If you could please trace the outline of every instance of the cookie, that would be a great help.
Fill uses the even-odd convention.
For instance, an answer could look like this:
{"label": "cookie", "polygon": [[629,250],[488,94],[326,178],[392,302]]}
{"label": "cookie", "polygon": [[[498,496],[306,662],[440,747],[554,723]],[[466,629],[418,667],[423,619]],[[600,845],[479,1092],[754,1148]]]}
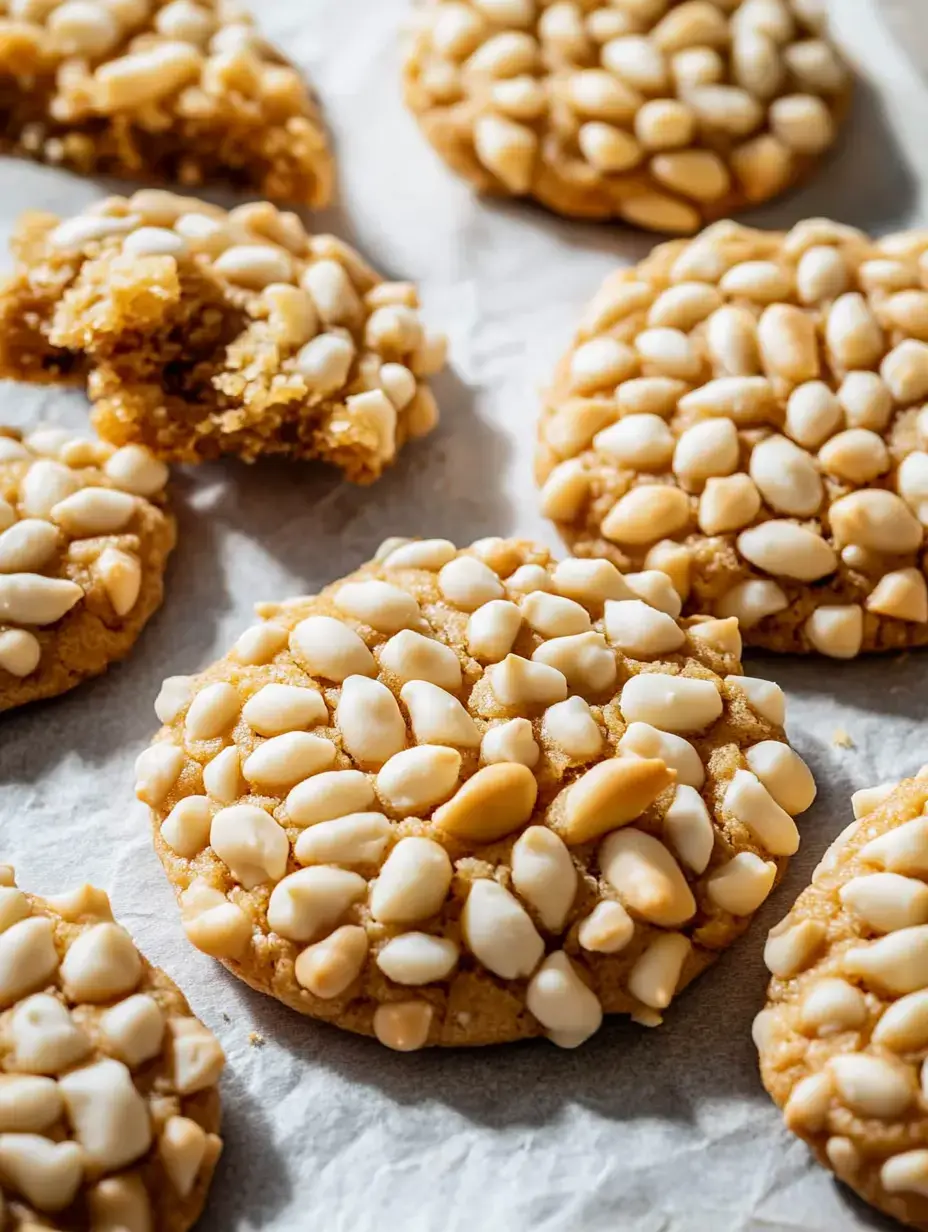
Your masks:
{"label": "cookie", "polygon": [[925,768],[916,778],[855,795],[855,819],[834,842],[786,918],[770,932],[764,955],[772,975],[766,1006],[755,1019],[754,1030],[764,1085],[784,1115],[787,1127],[807,1142],[819,1160],[869,1202],[909,1226],[928,1230],[928,1115],[925,1101],[928,1049],[928,784]]}
{"label": "cookie", "polygon": [[783,235],[719,222],[695,239],[661,245],[641,265],[613,273],[587,309],[572,347],[558,369],[541,418],[537,470],[544,508],[576,555],[608,557],[623,569],[666,568],[689,612],[738,617],[746,643],[778,651],[813,652],[844,659],[863,651],[892,650],[928,643],[928,595],[924,573],[928,494],[928,417],[922,413],[928,378],[928,230],[871,240],[852,227],[809,219]]}
{"label": "cookie", "polygon": [[140,443],[167,461],[197,462],[231,452],[250,461],[265,453],[324,459],[361,484],[377,478],[407,439],[427,434],[437,422],[437,405],[425,379],[445,365],[445,340],[422,325],[416,290],[410,283],[384,282],[351,248],[331,235],[308,235],[297,215],[255,202],[229,211],[160,190],[143,190],[129,198],[111,197],[64,222],[49,214],[26,214],[13,240],[16,272],[0,291],[0,376],[33,381],[87,381],[98,432],[114,444]]}
{"label": "cookie", "polygon": [[43,899],[18,890],[10,866],[0,866],[0,1169],[0,1226],[13,1232],[52,1228],[67,1232],[109,1228],[155,1232],[187,1232],[201,1212],[220,1151],[218,1079],[225,1060],[219,1042],[196,1017],[175,983],[138,953],[128,933],[114,921],[106,893],[87,885],[57,898]]}
{"label": "cookie", "polygon": [[102,442],[80,438],[60,427],[39,428],[27,435],[0,426],[0,711],[65,692],[128,654],[150,616],[161,605],[166,561],[175,541],[175,522],[167,507],[164,489],[168,469],[140,445],[117,449]]}
{"label": "cookie", "polygon": [[420,6],[404,69],[405,98],[429,141],[456,172],[486,193],[532,198],[562,215],[623,221],[650,230],[689,234],[705,223],[779,194],[814,170],[834,140],[850,96],[850,75],[825,33],[818,0],[585,0],[554,4],[525,0],[425,0]]}
{"label": "cookie", "polygon": [[318,109],[299,73],[260,34],[239,0],[9,0],[0,23],[0,81],[5,102],[1,150],[87,174],[196,186],[217,181],[276,200],[322,207],[331,200],[334,167]]}
{"label": "cookie", "polygon": [[460,552],[447,540],[388,540],[374,561],[316,596],[258,605],[259,623],[245,631],[227,656],[197,676],[167,679],[155,705],[164,728],[137,762],[137,794],[152,810],[156,848],[180,902],[188,939],[253,986],[305,1014],[369,1035],[394,1049],[493,1043],[544,1034],[563,1047],[575,1047],[598,1029],[604,1012],[625,1013],[654,1026],[675,995],[743,931],[800,842],[793,816],[812,804],[812,775],[783,739],[784,697],[776,685],[741,675],[735,620],[677,624],[678,597],[661,572],[622,577],[608,561],[554,560],[529,542],[487,538]]}

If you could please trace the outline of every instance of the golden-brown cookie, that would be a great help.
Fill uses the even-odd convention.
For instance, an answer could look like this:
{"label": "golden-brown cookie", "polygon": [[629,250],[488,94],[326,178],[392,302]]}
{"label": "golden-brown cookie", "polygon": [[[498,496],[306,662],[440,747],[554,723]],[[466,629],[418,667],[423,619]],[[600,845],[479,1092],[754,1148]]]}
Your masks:
{"label": "golden-brown cookie", "polygon": [[85,1232],[96,1228],[186,1232],[201,1213],[220,1151],[218,1079],[224,1063],[222,1048],[209,1030],[196,1018],[176,985],[137,951],[128,933],[114,921],[106,894],[88,885],[56,898],[42,899],[18,890],[10,867],[0,866],[0,1220],[12,1232],[52,1228],[65,1232]]}
{"label": "golden-brown cookie", "polygon": [[64,429],[47,427],[26,434],[0,427],[0,711],[31,701],[59,695],[128,654],[152,613],[161,605],[166,561],[175,541],[175,524],[166,503],[167,468],[140,445],[117,449],[102,442],[81,438]]}
{"label": "golden-brown cookie", "polygon": [[445,337],[427,331],[420,317],[417,290],[409,283],[385,282],[350,247],[331,235],[309,235],[296,214],[279,211],[268,202],[246,204],[230,211],[161,190],[143,190],[129,198],[111,197],[65,221],[49,214],[26,214],[13,240],[17,271],[0,289],[0,375],[29,381],[87,381],[97,430],[113,444],[142,443],[162,459],[195,462],[232,452],[250,461],[264,453],[322,459],[342,468],[349,478],[364,484],[378,477],[407,439],[427,434],[437,422],[438,408],[425,379],[444,367]]}
{"label": "golden-brown cookie", "polygon": [[261,36],[241,0],[6,0],[0,20],[0,86],[4,92],[2,150],[88,174],[120,176],[138,181],[178,183],[190,187],[217,181],[256,191],[271,199],[320,207],[330,202],[335,168],[318,109],[300,74]]}
{"label": "golden-brown cookie", "polygon": [[621,568],[666,568],[690,612],[738,617],[746,643],[782,651],[810,651],[850,659],[860,651],[896,649],[928,643],[928,591],[924,575],[928,495],[928,417],[922,412],[928,381],[928,231],[913,231],[873,241],[855,229],[825,220],[808,220],[783,235],[719,222],[693,240],[660,245],[641,265],[612,274],[592,302],[556,375],[541,418],[537,471],[544,509],[577,555],[609,557]]}
{"label": "golden-brown cookie", "polygon": [[766,1008],[755,1018],[754,1031],[764,1085],[784,1114],[787,1126],[807,1142],[818,1158],[866,1200],[909,1226],[928,1230],[928,910],[928,780],[923,769],[916,778],[855,795],[854,820],[833,843],[787,917],[770,932],[764,955],[772,975]]}
{"label": "golden-brown cookie", "polygon": [[704,223],[775,196],[811,172],[832,143],[848,102],[851,77],[824,32],[824,16],[816,0],[578,0],[548,4],[533,0],[421,0],[404,70],[405,97],[433,146],[453,169],[487,193],[531,197],[561,214],[624,221],[652,230],[689,234]]}
{"label": "golden-brown cookie", "polygon": [[391,1048],[494,1043],[543,1033],[564,1047],[576,1046],[598,1029],[603,1012],[626,1013],[655,1026],[674,996],[742,932],[800,842],[794,819],[816,794],[811,774],[783,738],[784,698],[776,684],[742,676],[735,620],[678,625],[679,600],[660,572],[623,578],[608,561],[561,561],[527,542],[488,538],[461,552],[446,540],[389,540],[372,563],[315,596],[258,606],[261,622],[244,632],[227,657],[197,676],[169,678],[155,705],[164,729],[137,762],[137,793],[152,809],[156,848],[176,892],[188,938],[253,986],[302,1012],[378,1038]]}

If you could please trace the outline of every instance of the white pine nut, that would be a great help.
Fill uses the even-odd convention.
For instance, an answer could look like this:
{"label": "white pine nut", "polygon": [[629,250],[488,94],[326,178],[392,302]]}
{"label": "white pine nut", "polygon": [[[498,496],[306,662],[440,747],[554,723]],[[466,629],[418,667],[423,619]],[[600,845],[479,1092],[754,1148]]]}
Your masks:
{"label": "white pine nut", "polygon": [[826,937],[826,929],[821,921],[806,919],[794,925],[788,917],[769,931],[764,949],[764,962],[771,974],[783,979],[790,978],[806,968],[820,949]]}
{"label": "white pine nut", "polygon": [[634,933],[634,923],[621,904],[612,900],[602,900],[580,924],[577,935],[580,945],[588,951],[602,953],[619,953],[630,941]]}
{"label": "white pine nut", "polygon": [[[650,606],[676,619],[680,614],[682,605],[679,592],[674,580],[669,571],[672,566],[669,558],[663,557],[661,568],[651,569],[625,575],[625,581],[634,596],[641,599]],[[649,558],[660,545],[658,544],[648,553]],[[681,552],[688,551],[682,547]]]}
{"label": "white pine nut", "polygon": [[650,484],[636,487],[620,498],[602,521],[601,530],[604,536],[617,543],[635,546],[653,543],[657,540],[677,534],[686,527],[690,519],[689,500],[684,492],[663,484]]}
{"label": "white pine nut", "polygon": [[606,599],[623,599],[632,597],[632,593],[616,567],[610,561],[569,558],[555,565],[551,578],[555,589],[558,593],[588,605],[603,603]]}
{"label": "white pine nut", "polygon": [[602,748],[603,737],[588,705],[582,698],[572,697],[548,708],[544,714],[542,730],[547,741],[551,742],[559,752],[574,761],[586,761],[596,756]]}
{"label": "white pine nut", "polygon": [[350,369],[356,353],[354,343],[350,336],[333,332],[320,334],[304,345],[297,355],[295,361],[296,370],[303,376],[310,390],[321,397],[327,396],[346,385]]}
{"label": "white pine nut", "polygon": [[722,699],[716,686],[712,681],[657,673],[642,673],[629,680],[623,688],[620,701],[621,712],[627,723],[643,722],[672,733],[704,731],[721,716],[723,709]]}
{"label": "white pine nut", "polygon": [[708,477],[729,475],[737,469],[740,450],[737,429],[730,419],[720,418],[707,420],[696,424],[684,431],[677,441],[673,456],[673,470],[680,482],[689,489],[697,490]]}
{"label": "white pine nut", "polygon": [[773,615],[787,608],[789,603],[786,595],[776,582],[752,579],[735,585],[716,603],[717,614],[721,617],[736,616],[742,629],[751,628],[769,615]]}
{"label": "white pine nut", "polygon": [[857,292],[848,292],[835,300],[829,311],[826,324],[826,343],[838,365],[846,369],[865,369],[873,366],[882,358],[884,351],[883,331],[864,297]]}
{"label": "white pine nut", "polygon": [[920,1148],[892,1156],[883,1163],[880,1170],[880,1183],[887,1192],[892,1193],[927,1195],[928,1191],[928,1151]]}
{"label": "white pine nut", "polygon": [[128,1068],[120,1061],[105,1059],[73,1071],[58,1081],[74,1134],[90,1166],[105,1170],[114,1170],[122,1167],[144,1154],[152,1143],[152,1129],[147,1103],[134,1085]]}
{"label": "white pine nut", "polygon": [[159,807],[174,785],[184,764],[184,751],[176,746],[167,742],[160,742],[151,746],[140,754],[135,763],[135,793],[138,798],[153,808]]}
{"label": "white pine nut", "polygon": [[300,864],[379,865],[392,832],[389,821],[383,814],[375,812],[357,812],[312,824],[299,837],[294,845],[294,856]]}
{"label": "white pine nut", "polygon": [[335,716],[345,749],[361,767],[377,769],[406,746],[406,725],[392,692],[381,682],[359,675],[349,677],[344,681]]}
{"label": "white pine nut", "polygon": [[[362,314],[362,306],[349,274],[343,265],[334,259],[322,259],[310,265],[301,276],[300,282],[302,289],[308,292],[323,324],[328,327],[337,326],[350,327],[358,321]],[[272,281],[291,282],[291,276],[276,278]]]}
{"label": "white pine nut", "polygon": [[673,800],[664,817],[664,828],[665,834],[679,859],[697,874],[703,873],[708,865],[714,846],[714,833],[711,820],[704,801],[694,787],[681,783],[676,787]]}
{"label": "white pine nut", "polygon": [[367,894],[367,882],[358,874],[335,867],[317,866],[302,869],[283,878],[274,888],[268,901],[267,920],[273,931],[286,939],[302,943],[311,942],[332,931],[353,904]]}
{"label": "white pine nut", "polygon": [[768,114],[772,131],[784,144],[797,153],[808,155],[818,154],[832,144],[834,137],[834,124],[829,109],[821,99],[809,94],[797,94],[780,97],[771,103]]}
{"label": "white pine nut", "polygon": [[15,573],[36,572],[42,568],[57,550],[59,541],[59,532],[54,526],[42,519],[25,518],[15,523],[0,534],[0,573]]}
{"label": "white pine nut", "polygon": [[547,1030],[550,1039],[558,1046],[568,1048],[577,1047],[598,1030],[602,1020],[602,1008],[597,997],[578,976],[568,956],[561,950],[549,955],[530,982],[526,991],[526,1005],[529,1010]]}
{"label": "white pine nut", "polygon": [[884,872],[855,877],[840,888],[839,897],[846,908],[876,931],[888,932],[928,922],[928,887],[921,881],[894,873]]}
{"label": "white pine nut", "polygon": [[918,991],[928,986],[928,924],[892,932],[876,941],[847,950],[842,957],[842,965],[847,975],[860,977],[867,983],[897,996]]}
{"label": "white pine nut", "polygon": [[798,1081],[792,1089],[783,1110],[785,1125],[796,1133],[816,1132],[825,1128],[834,1092],[833,1075],[827,1071],[810,1074]]}
{"label": "white pine nut", "polygon": [[[744,308],[732,305],[725,305],[714,312],[707,321],[706,334],[706,345],[715,370],[721,376],[754,376],[760,372],[760,364],[755,317]],[[770,388],[765,380],[764,388]],[[742,390],[750,387],[738,386]]]}
{"label": "white pine nut", "polygon": [[489,567],[474,557],[461,555],[441,569],[438,576],[438,586],[444,598],[454,606],[471,613],[489,601],[503,598],[504,590],[499,578]]}
{"label": "white pine nut", "polygon": [[553,932],[562,930],[577,890],[577,873],[567,848],[559,837],[545,826],[531,826],[523,832],[513,846],[511,860],[513,884],[519,895],[534,908],[545,928]]}
{"label": "white pine nut", "polygon": [[737,530],[751,522],[760,511],[761,497],[754,482],[749,476],[739,473],[730,476],[708,479],[699,502],[698,521],[701,530],[705,533],[711,535]]}
{"label": "white pine nut", "polygon": [[410,541],[394,549],[383,562],[384,568],[413,568],[436,572],[456,556],[456,549],[450,541],[439,539]]}
{"label": "white pine nut", "polygon": [[438,912],[451,884],[452,870],[450,859],[445,851],[438,843],[426,838],[411,837],[401,839],[392,850],[371,890],[370,907],[372,918],[382,923],[410,923],[426,919]]}
{"label": "white pine nut", "polygon": [[206,687],[194,696],[185,719],[185,735],[192,740],[205,740],[217,737],[227,730],[238,717],[241,707],[241,702],[238,692],[231,684],[224,682],[217,682]]}
{"label": "white pine nut", "polygon": [[31,674],[38,666],[41,656],[41,646],[37,638],[27,630],[10,629],[0,632],[0,668],[18,678],[23,678]]}
{"label": "white pine nut", "polygon": [[168,469],[164,463],[154,457],[145,447],[138,445],[127,445],[115,451],[104,464],[103,470],[118,488],[137,496],[148,497],[154,496],[164,488],[168,478]]}
{"label": "white pine nut", "polygon": [[849,284],[849,272],[841,252],[831,245],[810,247],[802,254],[797,269],[796,278],[800,301],[812,306],[824,300],[833,300],[845,293]]}
{"label": "white pine nut", "polygon": [[544,943],[526,911],[512,894],[495,881],[483,878],[472,883],[461,917],[462,932],[468,947],[482,965],[503,979],[526,978],[536,968],[544,953]]}
{"label": "white pine nut", "polygon": [[640,414],[625,417],[596,435],[593,442],[594,449],[614,459],[621,465],[640,470],[660,470],[670,460],[674,449],[674,439],[664,420],[653,414]]}
{"label": "white pine nut", "polygon": [[848,1054],[830,1057],[827,1067],[833,1078],[838,1096],[850,1111],[862,1117],[892,1120],[903,1115],[915,1098],[915,1088],[906,1070],[892,1064],[881,1058],[864,1054]]}
{"label": "white pine nut", "polygon": [[198,854],[208,845],[212,813],[207,796],[188,796],[179,801],[161,824],[160,831],[161,837],[176,854],[188,859]]}
{"label": "white pine nut", "polygon": [[332,765],[337,751],[335,745],[329,740],[302,731],[295,731],[272,737],[260,745],[242,764],[242,773],[247,782],[273,792],[280,791]]}
{"label": "white pine nut", "polygon": [[807,582],[822,579],[837,568],[838,558],[833,548],[817,533],[788,521],[770,520],[743,532],[737,538],[737,548],[741,555],[752,564],[768,573]]}
{"label": "white pine nut", "polygon": [[846,375],[837,392],[838,399],[845,413],[848,426],[866,428],[881,433],[888,424],[893,408],[893,397],[886,383],[876,373],[867,371],[851,371]]}
{"label": "white pine nut", "polygon": [[286,807],[289,818],[296,825],[306,827],[351,814],[362,813],[374,803],[375,797],[373,786],[367,776],[356,770],[328,771],[311,778],[293,788],[287,798]]}
{"label": "white pine nut", "polygon": [[914,339],[905,339],[887,354],[880,367],[880,374],[895,400],[900,403],[914,402],[924,398],[928,393],[928,344]]}
{"label": "white pine nut", "polygon": [[203,769],[203,782],[208,795],[223,804],[231,804],[239,797],[241,782],[241,765],[239,751],[235,746],[229,746],[216,755]]}
{"label": "white pine nut", "polygon": [[373,1028],[378,1040],[387,1047],[397,1051],[414,1051],[424,1046],[427,1041],[433,1014],[432,1006],[425,1002],[406,1002],[381,1004],[374,1013]]}
{"label": "white pine nut", "polygon": [[738,769],[726,789],[723,805],[737,821],[745,825],[767,851],[774,855],[793,855],[799,846],[799,833],[792,818],[777,802],[753,772]]}
{"label": "white pine nut", "polygon": [[461,767],[461,755],[455,750],[437,746],[423,745],[396,753],[387,760],[377,775],[376,788],[379,795],[394,811],[402,815],[413,814],[421,815],[424,810],[447,799],[456,788]]}
{"label": "white pine nut", "polygon": [[444,938],[418,932],[408,932],[391,939],[377,954],[377,966],[394,982],[409,986],[419,986],[447,978],[455,967],[458,957],[458,947],[454,942]]}
{"label": "white pine nut", "polygon": [[480,760],[482,764],[515,763],[531,768],[536,765],[541,755],[539,747],[534,738],[532,723],[523,718],[516,718],[488,728],[484,735],[480,744]]}
{"label": "white pine nut", "polygon": [[75,1198],[83,1178],[84,1159],[81,1147],[73,1141],[53,1142],[38,1134],[5,1134],[0,1137],[0,1167],[9,1179],[11,1186],[39,1210],[51,1209],[58,1210],[69,1206]]}
{"label": "white pine nut", "polygon": [[355,925],[346,925],[336,929],[327,937],[301,951],[294,964],[294,974],[298,983],[313,995],[325,1000],[330,1000],[344,993],[361,972],[368,954],[368,939],[364,929]]}
{"label": "white pine nut", "polygon": [[528,192],[532,182],[538,146],[538,139],[532,130],[524,125],[500,116],[487,115],[479,118],[474,126],[474,142],[475,152],[481,164],[501,181],[512,192],[518,194]]}
{"label": "white pine nut", "polygon": [[803,1030],[811,1034],[824,1036],[859,1027],[867,1020],[867,1005],[864,996],[858,988],[842,979],[829,978],[818,981],[803,998],[801,1006],[801,1022]]}
{"label": "white pine nut", "polygon": [[295,627],[290,636],[290,649],[298,663],[311,674],[341,683],[350,676],[358,675],[371,676],[376,675],[376,664],[366,645],[354,630],[336,619],[325,616],[310,616]]}
{"label": "white pine nut", "polygon": [[900,1053],[920,1051],[928,1040],[928,991],[918,991],[903,997],[886,1008],[872,1032],[872,1042]]}
{"label": "white pine nut", "polygon": [[769,895],[776,877],[777,867],[775,863],[763,860],[752,852],[740,852],[710,875],[707,884],[707,895],[717,906],[736,916],[746,916],[756,911]]}
{"label": "white pine nut", "polygon": [[[582,693],[599,693],[613,686],[617,673],[615,654],[607,645],[601,633],[592,631],[585,633],[554,638],[539,645],[532,655],[532,666],[545,666],[556,671],[566,681],[568,691]],[[504,663],[491,670],[497,672],[515,658],[511,655]],[[552,695],[550,701],[563,700]],[[556,680],[551,680],[552,694]]]}
{"label": "white pine nut", "polygon": [[753,710],[770,723],[781,728],[784,724],[786,715],[785,697],[781,688],[773,682],[751,677],[736,675],[725,676],[725,682],[742,692]]}
{"label": "white pine nut", "polygon": [[814,516],[821,505],[824,493],[821,478],[812,460],[807,453],[785,437],[774,435],[763,440],[753,450],[750,461],[750,475],[765,500],[778,512],[798,517]]}
{"label": "white pine nut", "polygon": [[705,780],[705,768],[694,746],[679,736],[660,730],[645,722],[630,722],[617,746],[620,755],[661,760],[676,774],[678,782],[700,790]]}
{"label": "white pine nut", "polygon": [[672,617],[651,607],[639,600],[606,601],[605,607],[604,624],[608,640],[624,653],[636,658],[651,658],[678,650],[685,640],[685,635]]}
{"label": "white pine nut", "polygon": [[[313,688],[273,683],[264,686],[242,706],[242,716],[253,730],[263,736],[275,736],[328,722],[328,712],[321,694]],[[259,631],[267,626],[258,626]],[[287,634],[281,630],[285,639]]]}
{"label": "white pine nut", "polygon": [[210,832],[210,847],[229,869],[235,879],[247,890],[268,881],[279,882],[284,875],[289,854],[289,845],[286,833],[265,810],[249,804],[242,804],[221,809],[213,816]]}
{"label": "white pine nut", "polygon": [[745,758],[751,771],[755,774],[779,806],[794,816],[806,811],[815,799],[816,789],[813,777],[803,760],[785,742],[768,740],[760,742],[745,751]]}
{"label": "white pine nut", "polygon": [[691,942],[680,933],[669,933],[656,937],[637,959],[628,977],[628,991],[645,1005],[655,1010],[662,1010],[670,1004],[679,984],[684,965],[692,950]]}
{"label": "white pine nut", "polygon": [[898,619],[920,623],[928,622],[928,588],[923,574],[913,567],[888,573],[882,577],[866,601],[867,610]]}
{"label": "white pine nut", "polygon": [[907,455],[899,465],[896,476],[896,486],[900,495],[916,516],[923,526],[928,525],[928,453],[917,451]]}
{"label": "white pine nut", "polygon": [[184,42],[170,41],[151,46],[142,51],[105,62],[96,69],[93,77],[97,106],[102,112],[110,114],[147,104],[174,92],[199,75],[203,62],[199,51]]}
{"label": "white pine nut", "polygon": [[568,683],[562,672],[542,663],[531,662],[511,653],[501,662],[487,669],[485,676],[494,695],[503,707],[518,709],[547,706],[566,699],[568,693]]}
{"label": "white pine nut", "polygon": [[383,648],[380,657],[381,666],[397,677],[402,682],[417,680],[426,681],[440,688],[451,690],[459,689],[463,684],[460,663],[456,654],[449,646],[410,630],[404,630],[390,638]]}

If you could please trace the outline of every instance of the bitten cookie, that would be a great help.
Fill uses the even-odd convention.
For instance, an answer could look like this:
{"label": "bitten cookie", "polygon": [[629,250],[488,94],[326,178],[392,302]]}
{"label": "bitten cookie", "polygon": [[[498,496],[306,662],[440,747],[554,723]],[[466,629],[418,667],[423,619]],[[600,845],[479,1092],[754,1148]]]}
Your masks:
{"label": "bitten cookie", "polygon": [[88,885],[57,898],[41,899],[18,890],[10,866],[0,866],[0,1226],[15,1232],[52,1228],[65,1232],[111,1229],[138,1232],[187,1232],[201,1212],[220,1151],[218,1079],[225,1060],[217,1039],[195,1017],[175,984],[140,955],[127,932],[114,921],[106,894]]}
{"label": "bitten cookie", "polygon": [[39,428],[27,435],[0,426],[0,711],[34,700],[59,695],[128,654],[150,616],[162,604],[164,567],[175,540],[175,522],[168,510],[164,490],[168,469],[140,445],[117,449],[102,442],[80,438],[61,428]]}
{"label": "bitten cookie", "polygon": [[928,594],[924,573],[928,494],[928,420],[922,406],[928,391],[928,231],[914,231],[873,241],[852,227],[810,219],[783,235],[719,222],[694,240],[660,245],[642,265],[612,274],[588,308],[572,348],[559,367],[541,419],[537,470],[543,506],[575,554],[608,557],[620,567],[668,570],[689,612],[738,617],[747,644],[851,659],[860,651],[899,649],[928,642]]}
{"label": "bitten cookie", "polygon": [[0,25],[0,83],[3,93],[1,150],[85,173],[194,186],[217,181],[257,191],[271,199],[320,207],[331,201],[334,164],[318,109],[300,74],[260,34],[240,0],[5,0]]}
{"label": "bitten cookie", "polygon": [[820,1160],[869,1202],[912,1227],[928,1229],[928,961],[928,781],[924,768],[917,778],[856,795],[855,820],[832,845],[787,917],[770,932],[764,955],[772,975],[766,1008],[755,1018],[754,1031],[764,1085],[783,1112],[787,1126],[807,1142]]}
{"label": "bitten cookie", "polygon": [[561,214],[624,221],[652,230],[682,233],[778,194],[810,172],[833,142],[849,98],[850,76],[826,34],[819,0],[584,0],[544,4],[531,0],[425,0],[420,5],[404,71],[405,97],[430,142],[453,169],[486,193],[531,197]]}
{"label": "bitten cookie", "polygon": [[598,1029],[603,1012],[622,1012],[655,1026],[675,995],[743,931],[800,840],[793,816],[809,807],[816,791],[809,770],[783,740],[784,698],[776,684],[742,676],[735,620],[678,625],[679,600],[663,573],[622,576],[608,561],[554,560],[529,543],[488,538],[461,552],[446,540],[387,541],[375,561],[316,596],[258,606],[261,621],[243,634],[228,656],[198,676],[167,679],[155,707],[165,727],[137,764],[137,793],[152,809],[157,852],[178,895],[187,937],[252,985],[303,1013],[369,1034],[395,1049],[501,1042],[544,1033],[564,1048],[578,1045]]}
{"label": "bitten cookie", "polygon": [[111,197],[64,222],[50,214],[26,213],[13,240],[17,271],[0,289],[0,375],[30,381],[87,381],[98,432],[113,444],[141,443],[166,460],[197,462],[231,452],[249,461],[267,453],[321,459],[342,468],[349,478],[364,484],[377,478],[407,439],[425,435],[435,426],[439,410],[425,379],[445,366],[445,337],[427,331],[420,316],[416,289],[409,283],[385,282],[350,247],[331,235],[309,235],[297,215],[258,201],[229,210],[160,190],[141,190],[129,198]]}

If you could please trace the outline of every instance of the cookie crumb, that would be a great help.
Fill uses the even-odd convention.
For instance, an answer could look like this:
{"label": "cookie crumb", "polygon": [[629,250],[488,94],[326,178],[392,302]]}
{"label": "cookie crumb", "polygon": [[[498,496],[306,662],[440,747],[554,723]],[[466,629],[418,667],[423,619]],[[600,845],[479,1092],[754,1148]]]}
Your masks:
{"label": "cookie crumb", "polygon": [[836,728],[832,737],[832,745],[837,748],[851,749],[855,747],[854,741],[849,733],[843,728]]}
{"label": "cookie crumb", "polygon": [[262,1048],[266,1043],[265,1037],[256,1031],[251,1031],[248,1036],[249,1045],[254,1048]]}

